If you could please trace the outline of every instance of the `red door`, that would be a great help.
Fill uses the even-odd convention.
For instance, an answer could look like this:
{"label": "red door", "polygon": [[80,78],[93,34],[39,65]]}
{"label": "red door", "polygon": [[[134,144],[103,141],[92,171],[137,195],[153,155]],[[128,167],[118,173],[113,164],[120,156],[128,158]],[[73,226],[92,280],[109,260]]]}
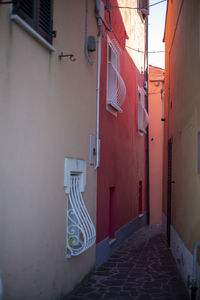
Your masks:
{"label": "red door", "polygon": [[141,215],[142,215],[142,211],[143,213],[142,208],[142,197],[143,199],[142,190],[142,181],[139,181],[139,199],[138,214]]}
{"label": "red door", "polygon": [[115,200],[116,202],[115,197],[115,187],[110,187],[110,200],[109,207],[110,205],[109,221],[109,237],[111,240],[115,238]]}
{"label": "red door", "polygon": [[168,187],[167,204],[167,238],[169,246],[170,248],[170,235],[171,217],[171,184],[173,183],[172,178],[172,137],[168,142]]}

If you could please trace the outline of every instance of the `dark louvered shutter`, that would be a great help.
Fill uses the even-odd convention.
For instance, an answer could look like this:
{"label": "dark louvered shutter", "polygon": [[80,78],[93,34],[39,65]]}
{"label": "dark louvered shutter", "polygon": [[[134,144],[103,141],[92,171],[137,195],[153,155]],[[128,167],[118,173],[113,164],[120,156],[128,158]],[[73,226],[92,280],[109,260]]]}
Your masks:
{"label": "dark louvered shutter", "polygon": [[149,0],[143,0],[143,5],[144,9],[148,12],[146,13],[149,14]]}
{"label": "dark louvered shutter", "polygon": [[52,0],[16,0],[13,11],[14,14],[17,14],[23,19],[35,30],[41,35],[49,42],[51,43],[52,41]]}
{"label": "dark louvered shutter", "polygon": [[38,18],[37,22],[38,26],[38,32],[47,40],[51,43],[52,41],[52,0],[40,0],[39,2],[38,0],[38,5],[37,10],[38,14]]}
{"label": "dark louvered shutter", "polygon": [[19,3],[19,9],[25,13],[26,15],[32,19],[34,18],[34,5],[33,0],[20,0]]}
{"label": "dark louvered shutter", "polygon": [[17,14],[23,19],[30,25],[34,28],[35,26],[35,12],[36,14],[34,0],[19,0],[17,1],[16,1],[14,6],[13,13],[15,13]]}
{"label": "dark louvered shutter", "polygon": [[144,15],[148,15],[149,13],[149,0],[139,0],[139,8],[142,12]]}

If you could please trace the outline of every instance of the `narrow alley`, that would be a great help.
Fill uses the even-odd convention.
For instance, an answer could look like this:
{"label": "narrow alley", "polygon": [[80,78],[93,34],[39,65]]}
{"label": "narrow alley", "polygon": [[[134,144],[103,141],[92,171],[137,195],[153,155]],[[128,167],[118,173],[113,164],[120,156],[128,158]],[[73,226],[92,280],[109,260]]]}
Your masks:
{"label": "narrow alley", "polygon": [[134,233],[122,246],[117,249],[111,257],[86,280],[68,297],[63,297],[63,300],[82,300],[97,299],[124,300],[149,300],[153,299],[164,300],[184,300],[189,299],[185,286],[177,270],[174,260],[168,247],[165,238],[161,232],[161,228],[159,224],[155,224],[150,226],[147,226]]}
{"label": "narrow alley", "polygon": [[0,229],[0,300],[160,300],[200,300],[200,94],[200,0],[0,0]]}

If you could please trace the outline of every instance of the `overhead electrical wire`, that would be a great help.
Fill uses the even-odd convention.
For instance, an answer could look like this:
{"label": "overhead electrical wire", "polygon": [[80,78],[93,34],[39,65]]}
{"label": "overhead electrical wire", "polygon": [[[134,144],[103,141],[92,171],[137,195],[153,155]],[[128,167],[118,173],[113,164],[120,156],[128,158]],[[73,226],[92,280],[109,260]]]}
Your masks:
{"label": "overhead electrical wire", "polygon": [[[143,54],[146,52],[144,51],[130,47],[131,46],[125,46],[128,48],[139,53],[143,53]],[[162,50],[158,50],[160,51],[148,51],[148,54],[157,53],[163,53],[166,51]]]}
{"label": "overhead electrical wire", "polygon": [[164,53],[166,51],[162,50],[157,50],[159,51],[149,51],[147,52],[151,54],[154,53]]}
{"label": "overhead electrical wire", "polygon": [[151,7],[157,5],[163,2],[166,2],[168,0],[163,0],[161,1],[160,1],[150,5],[148,6]]}
{"label": "overhead electrical wire", "polygon": [[[118,8],[133,9],[138,9],[138,6],[137,8],[131,7],[129,7],[125,6],[127,7],[119,6],[111,6],[111,8]],[[142,50],[131,48],[133,47],[125,46],[128,48],[139,53],[145,53],[145,51],[140,51]],[[148,6],[150,7],[154,6],[167,1],[168,0],[161,0],[161,1],[154,3]],[[166,51],[148,51],[148,54],[157,53],[163,53]]]}
{"label": "overhead electrical wire", "polygon": [[[133,7],[123,6],[111,6],[111,8],[116,8],[131,9],[140,9],[137,7],[138,8]],[[160,1],[150,5],[148,6],[150,7],[154,6],[167,1],[168,0],[164,0]]]}

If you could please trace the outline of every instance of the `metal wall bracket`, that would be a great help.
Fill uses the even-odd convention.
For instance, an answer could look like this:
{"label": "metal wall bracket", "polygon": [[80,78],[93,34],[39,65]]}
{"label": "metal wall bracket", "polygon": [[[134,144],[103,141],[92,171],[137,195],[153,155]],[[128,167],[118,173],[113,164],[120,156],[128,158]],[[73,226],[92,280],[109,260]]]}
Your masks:
{"label": "metal wall bracket", "polygon": [[55,30],[53,30],[52,33],[51,33],[53,38],[56,38],[57,34],[57,31]]}
{"label": "metal wall bracket", "polygon": [[76,61],[76,59],[73,54],[63,54],[63,52],[61,52],[59,56],[58,56],[60,60],[65,57],[69,57],[69,58],[72,62]]}

